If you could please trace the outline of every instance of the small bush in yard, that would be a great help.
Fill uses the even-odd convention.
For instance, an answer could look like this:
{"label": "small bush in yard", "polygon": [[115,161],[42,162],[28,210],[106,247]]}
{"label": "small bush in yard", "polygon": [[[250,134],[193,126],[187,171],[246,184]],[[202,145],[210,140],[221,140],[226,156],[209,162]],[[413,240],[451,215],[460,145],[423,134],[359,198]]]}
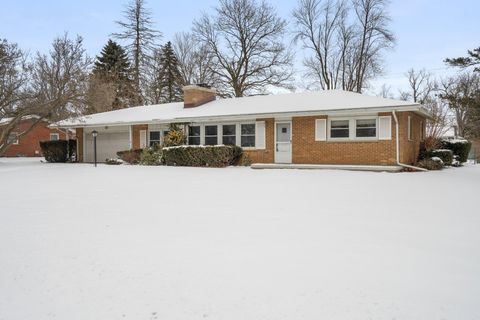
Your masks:
{"label": "small bush in yard", "polygon": [[143,150],[140,157],[140,164],[150,166],[155,166],[162,165],[162,149],[156,145],[155,146],[143,149]]}
{"label": "small bush in yard", "polygon": [[74,158],[76,145],[76,140],[53,140],[49,141],[41,141],[40,144],[43,156],[45,157],[46,161],[54,163],[62,163],[70,161]]}
{"label": "small bush in yard", "polygon": [[124,162],[122,160],[118,159],[108,158],[110,159],[106,159],[105,162],[108,165],[120,165]]}
{"label": "small bush in yard", "polygon": [[437,149],[431,151],[430,154],[431,157],[437,157],[441,159],[446,166],[451,166],[453,161],[453,153],[451,150],[445,149]]}
{"label": "small bush in yard", "polygon": [[442,148],[452,150],[453,154],[454,155],[458,155],[459,157],[459,161],[462,163],[467,162],[472,143],[467,140],[463,139],[454,139],[450,140],[446,139],[441,141]]}
{"label": "small bush in yard", "polygon": [[133,150],[129,150],[121,151],[117,152],[117,156],[122,160],[130,164],[138,164],[140,161],[142,150],[143,149],[131,149]]}
{"label": "small bush in yard", "polygon": [[431,157],[433,158],[424,159],[419,161],[417,164],[418,167],[424,168],[428,170],[440,170],[442,169],[444,165],[442,160],[438,157]]}
{"label": "small bush in yard", "polygon": [[218,146],[180,146],[163,148],[163,158],[166,165],[175,166],[213,167],[225,167],[231,165],[237,165],[239,162],[243,153],[242,147],[234,146],[226,146],[220,145]]}

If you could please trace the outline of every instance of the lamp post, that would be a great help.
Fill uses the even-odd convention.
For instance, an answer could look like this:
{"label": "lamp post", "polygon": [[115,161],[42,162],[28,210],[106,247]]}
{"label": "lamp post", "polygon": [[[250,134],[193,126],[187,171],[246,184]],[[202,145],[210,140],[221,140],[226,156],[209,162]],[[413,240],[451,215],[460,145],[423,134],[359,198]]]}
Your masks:
{"label": "lamp post", "polygon": [[94,145],[94,162],[96,168],[97,166],[97,145],[96,141],[98,132],[95,130],[93,130],[92,133]]}

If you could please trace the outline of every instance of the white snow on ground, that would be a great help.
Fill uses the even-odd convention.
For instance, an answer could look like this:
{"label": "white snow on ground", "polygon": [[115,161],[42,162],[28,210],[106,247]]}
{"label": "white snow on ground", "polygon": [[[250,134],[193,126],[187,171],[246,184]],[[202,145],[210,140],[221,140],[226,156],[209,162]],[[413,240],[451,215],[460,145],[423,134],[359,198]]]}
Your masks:
{"label": "white snow on ground", "polygon": [[246,168],[209,169],[192,168],[89,165],[83,164],[45,164],[36,159],[0,159],[0,320],[49,319],[216,319],[220,320],[285,319],[480,319],[480,215],[478,201],[480,166],[472,165],[438,172],[401,174],[339,171],[253,170]]}

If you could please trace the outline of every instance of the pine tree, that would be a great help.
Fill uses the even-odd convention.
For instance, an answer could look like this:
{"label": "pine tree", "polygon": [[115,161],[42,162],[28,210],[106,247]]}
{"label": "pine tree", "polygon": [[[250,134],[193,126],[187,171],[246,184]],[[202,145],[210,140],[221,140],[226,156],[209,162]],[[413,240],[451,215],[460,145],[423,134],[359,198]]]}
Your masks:
{"label": "pine tree", "polygon": [[161,68],[160,71],[162,81],[163,93],[162,95],[166,103],[167,102],[178,102],[183,100],[182,83],[182,78],[180,73],[179,68],[178,60],[173,49],[170,41],[161,48],[160,63]]}
{"label": "pine tree", "polygon": [[123,47],[117,43],[109,39],[108,42],[104,47],[100,55],[96,57],[96,59],[93,72],[104,77],[108,79],[128,79],[130,72],[130,63],[128,59],[128,56]]}
{"label": "pine tree", "polygon": [[161,33],[154,29],[154,24],[151,11],[147,8],[145,0],[130,0],[129,4],[125,8],[123,21],[116,21],[122,31],[111,35],[120,40],[127,41],[126,48],[132,60],[132,70],[133,86],[135,90],[135,95],[136,103],[140,104],[144,102],[142,97],[145,93],[145,89],[143,86],[146,81],[143,76],[148,72],[147,68],[150,63],[153,51],[157,48],[156,41],[161,38]]}
{"label": "pine tree", "polygon": [[109,40],[102,50],[101,54],[97,57],[94,65],[93,74],[96,82],[102,82],[110,87],[114,88],[114,93],[115,97],[111,107],[105,106],[108,109],[114,110],[132,106],[135,94],[131,73],[131,66],[126,52],[124,48],[116,42]]}

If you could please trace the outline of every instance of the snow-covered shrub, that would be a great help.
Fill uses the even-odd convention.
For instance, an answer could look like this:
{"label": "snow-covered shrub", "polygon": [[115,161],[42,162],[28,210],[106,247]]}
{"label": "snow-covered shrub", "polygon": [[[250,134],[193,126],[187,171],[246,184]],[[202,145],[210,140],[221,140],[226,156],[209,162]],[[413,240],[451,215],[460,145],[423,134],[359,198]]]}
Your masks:
{"label": "snow-covered shrub", "polygon": [[142,149],[131,149],[133,150],[129,150],[121,151],[117,152],[117,155],[121,160],[130,164],[137,164],[140,162],[141,152],[142,154]]}
{"label": "snow-covered shrub", "polygon": [[453,159],[453,154],[452,150],[446,149],[437,149],[431,151],[430,154],[431,157],[437,157],[441,159],[443,161],[444,165],[448,166],[452,165]]}
{"label": "snow-covered shrub", "polygon": [[155,145],[154,146],[147,148],[143,149],[140,156],[140,162],[139,162],[141,165],[154,166],[162,165],[162,150],[159,146]]}
{"label": "snow-covered shrub", "polygon": [[452,150],[453,154],[459,156],[459,160],[462,164],[468,160],[468,156],[472,145],[468,140],[462,139],[445,139],[441,141],[442,149],[447,149]]}
{"label": "snow-covered shrub", "polygon": [[108,158],[105,160],[105,164],[110,165],[119,165],[123,163],[123,161],[119,159],[109,158]]}
{"label": "snow-covered shrub", "polygon": [[428,170],[440,170],[442,169],[444,165],[442,160],[438,157],[431,157],[433,158],[429,158],[421,160],[416,164],[419,167],[424,168]]}
{"label": "snow-covered shrub", "polygon": [[165,135],[164,140],[164,146],[167,147],[184,145],[186,142],[186,136],[184,132],[176,126],[172,126],[167,134]]}
{"label": "snow-covered shrub", "polygon": [[452,164],[453,167],[459,167],[461,166],[461,162],[459,160],[460,157],[458,155],[454,155],[453,157]]}
{"label": "snow-covered shrub", "polygon": [[231,165],[237,165],[239,162],[243,153],[243,149],[237,146],[221,145],[215,146],[180,146],[163,148],[163,158],[166,165],[175,166],[215,167],[225,167]]}
{"label": "snow-covered shrub", "polygon": [[48,162],[58,162],[63,163],[68,161],[72,161],[75,155],[76,144],[76,140],[53,140],[49,141],[41,141],[40,145],[43,155]]}

